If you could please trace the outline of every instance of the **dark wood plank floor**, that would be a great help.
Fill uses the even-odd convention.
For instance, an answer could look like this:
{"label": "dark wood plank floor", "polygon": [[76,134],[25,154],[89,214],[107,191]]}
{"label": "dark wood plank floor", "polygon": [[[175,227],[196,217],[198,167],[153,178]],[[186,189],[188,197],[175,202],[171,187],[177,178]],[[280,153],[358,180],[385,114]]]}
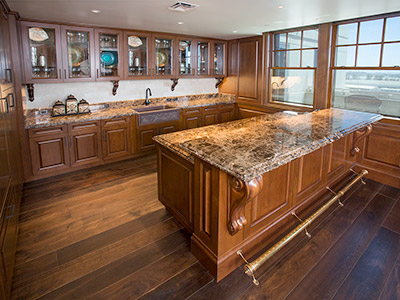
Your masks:
{"label": "dark wood plank floor", "polygon": [[371,181],[364,185],[358,184],[346,195],[344,207],[337,209],[312,230],[312,239],[305,238],[286,250],[284,258],[272,265],[262,267],[256,273],[261,285],[255,287],[240,267],[218,284],[189,252],[189,237],[157,200],[156,158],[152,155],[135,160],[126,161],[27,184],[24,189],[20,219],[20,227],[12,295],[14,299],[219,299],[400,299],[400,190]]}

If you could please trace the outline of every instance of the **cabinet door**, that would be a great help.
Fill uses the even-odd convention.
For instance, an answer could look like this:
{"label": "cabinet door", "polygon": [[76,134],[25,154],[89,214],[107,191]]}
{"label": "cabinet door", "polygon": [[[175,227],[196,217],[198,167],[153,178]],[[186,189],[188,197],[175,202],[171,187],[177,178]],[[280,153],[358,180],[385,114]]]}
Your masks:
{"label": "cabinet door", "polygon": [[61,26],[61,35],[63,59],[63,71],[64,81],[87,81],[95,79],[94,70],[94,29],[83,27]]}
{"label": "cabinet door", "polygon": [[124,46],[125,68],[125,79],[131,79],[138,78],[138,79],[151,77],[150,56],[149,58],[150,50],[150,46],[151,36],[142,33],[128,32],[124,32]]}
{"label": "cabinet door", "polygon": [[196,49],[194,40],[183,38],[178,38],[178,53],[177,58],[178,56],[177,63],[178,63],[177,68],[179,77],[190,77],[195,76],[195,57]]}
{"label": "cabinet door", "polygon": [[225,42],[214,42],[213,45],[213,75],[217,77],[225,77],[227,73],[226,62],[227,61],[226,54],[227,43]]}
{"label": "cabinet door", "polygon": [[154,35],[153,38],[153,60],[152,58],[153,63],[154,77],[157,78],[164,77],[169,78],[173,75],[175,75],[174,60],[174,52],[175,36]]}
{"label": "cabinet door", "polygon": [[202,122],[201,121],[201,115],[192,115],[194,116],[189,115],[188,116],[184,116],[184,129],[191,129],[199,127],[201,127]]}
{"label": "cabinet door", "polygon": [[210,71],[210,51],[211,45],[210,41],[197,41],[197,76],[209,76],[211,72]]}
{"label": "cabinet door", "polygon": [[152,139],[153,137],[157,135],[159,131],[158,127],[154,127],[152,128],[138,129],[137,132],[137,138],[138,152],[143,152],[150,151],[155,149],[155,145]]}
{"label": "cabinet door", "polygon": [[[30,130],[30,135],[34,137],[30,137],[30,144],[32,167],[32,171],[34,175],[44,173],[49,173],[58,170],[69,168],[70,165],[67,136],[65,127],[57,127],[53,128],[48,128],[40,130]],[[59,134],[52,132],[60,132]]]}
{"label": "cabinet door", "polygon": [[215,106],[213,107],[207,107],[203,108],[203,124],[204,126],[216,124],[218,123],[218,111],[216,107]]}
{"label": "cabinet door", "polygon": [[219,121],[222,123],[227,122],[234,120],[235,116],[234,110],[234,106],[233,104],[230,104],[226,105],[222,105],[219,107],[220,115]]}
{"label": "cabinet door", "polygon": [[63,82],[61,52],[60,27],[59,25],[25,22],[21,22],[21,28],[24,59],[25,82],[31,83],[40,82]]}
{"label": "cabinet door", "polygon": [[1,28],[0,29],[0,33],[2,37],[0,44],[1,49],[0,50],[2,54],[0,57],[0,62],[1,68],[0,72],[1,86],[1,90],[4,91],[9,89],[13,87],[13,77],[14,77],[12,68],[11,53],[10,42],[9,44],[10,38],[9,27],[8,22],[5,18],[1,18],[0,23]]}
{"label": "cabinet door", "polygon": [[88,123],[84,123],[70,124],[69,127],[70,145],[71,149],[70,153],[71,159],[71,166],[80,165],[84,165],[99,162],[102,160],[100,125],[99,122],[90,122]]}
{"label": "cabinet door", "polygon": [[108,120],[103,120],[102,123],[103,145],[103,159],[111,159],[115,157],[121,157],[130,155],[130,136],[129,121],[129,117],[125,117],[121,118],[116,118]]}
{"label": "cabinet door", "polygon": [[101,81],[108,80],[118,80],[122,79],[123,73],[122,46],[123,32],[119,31],[111,30],[104,30],[96,29],[95,33],[95,37],[96,66],[96,80]]}
{"label": "cabinet door", "polygon": [[169,125],[164,125],[159,128],[159,134],[165,134],[177,131],[179,130],[179,124],[167,124]]}

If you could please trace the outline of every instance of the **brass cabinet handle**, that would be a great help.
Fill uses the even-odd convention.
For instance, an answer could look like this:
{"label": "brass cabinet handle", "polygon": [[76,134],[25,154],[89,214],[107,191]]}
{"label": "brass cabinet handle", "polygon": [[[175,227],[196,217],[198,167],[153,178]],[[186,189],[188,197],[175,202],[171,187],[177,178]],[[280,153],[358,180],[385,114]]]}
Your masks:
{"label": "brass cabinet handle", "polygon": [[13,204],[7,207],[9,208],[7,209],[11,208],[11,212],[10,215],[6,216],[6,219],[9,219],[13,217],[14,215],[15,204]]}
{"label": "brass cabinet handle", "polygon": [[5,69],[6,71],[6,75],[7,83],[12,83],[13,81],[13,76],[12,69]]}
{"label": "brass cabinet handle", "polygon": [[61,79],[62,78],[61,69],[59,69],[59,79]]}

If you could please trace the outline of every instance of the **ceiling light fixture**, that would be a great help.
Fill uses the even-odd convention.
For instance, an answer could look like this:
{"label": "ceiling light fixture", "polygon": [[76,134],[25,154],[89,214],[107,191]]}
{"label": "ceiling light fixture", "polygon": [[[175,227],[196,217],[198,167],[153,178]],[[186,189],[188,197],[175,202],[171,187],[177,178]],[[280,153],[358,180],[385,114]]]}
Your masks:
{"label": "ceiling light fixture", "polygon": [[102,11],[94,9],[92,10],[91,11],[91,12],[97,14],[101,12]]}
{"label": "ceiling light fixture", "polygon": [[285,6],[281,5],[277,7],[280,9],[283,9],[284,7]]}
{"label": "ceiling light fixture", "polygon": [[184,24],[184,22],[181,22],[181,21],[177,23],[180,25]]}
{"label": "ceiling light fixture", "polygon": [[233,31],[233,33],[237,33],[239,31],[234,30],[236,31]]}

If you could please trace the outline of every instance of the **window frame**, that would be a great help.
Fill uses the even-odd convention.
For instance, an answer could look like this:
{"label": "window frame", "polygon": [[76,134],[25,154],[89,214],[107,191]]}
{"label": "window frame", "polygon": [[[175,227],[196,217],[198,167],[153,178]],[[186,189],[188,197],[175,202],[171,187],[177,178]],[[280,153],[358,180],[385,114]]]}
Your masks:
{"label": "window frame", "polygon": [[[265,71],[266,83],[266,87],[267,105],[274,107],[281,108],[294,109],[304,111],[312,111],[316,106],[316,92],[318,69],[318,60],[320,33],[320,24],[316,25],[294,28],[283,30],[269,32],[267,37],[269,46],[267,52],[267,56],[268,66]],[[271,85],[272,73],[274,69],[279,70],[313,70],[314,72],[313,100],[311,105],[297,103],[278,101],[272,101],[272,90]],[[303,33],[308,30],[318,30],[318,36],[317,47],[303,48]],[[302,61],[302,50],[316,50],[316,56],[317,60],[315,67],[301,67]],[[300,48],[292,49],[288,49],[288,34],[292,32],[297,32],[301,30],[301,43]],[[287,62],[286,58],[289,51],[300,51],[300,67],[286,67]],[[284,50],[274,50],[274,36],[278,34],[282,34],[286,34],[286,46]],[[274,67],[274,52],[285,52],[285,67]]]}

